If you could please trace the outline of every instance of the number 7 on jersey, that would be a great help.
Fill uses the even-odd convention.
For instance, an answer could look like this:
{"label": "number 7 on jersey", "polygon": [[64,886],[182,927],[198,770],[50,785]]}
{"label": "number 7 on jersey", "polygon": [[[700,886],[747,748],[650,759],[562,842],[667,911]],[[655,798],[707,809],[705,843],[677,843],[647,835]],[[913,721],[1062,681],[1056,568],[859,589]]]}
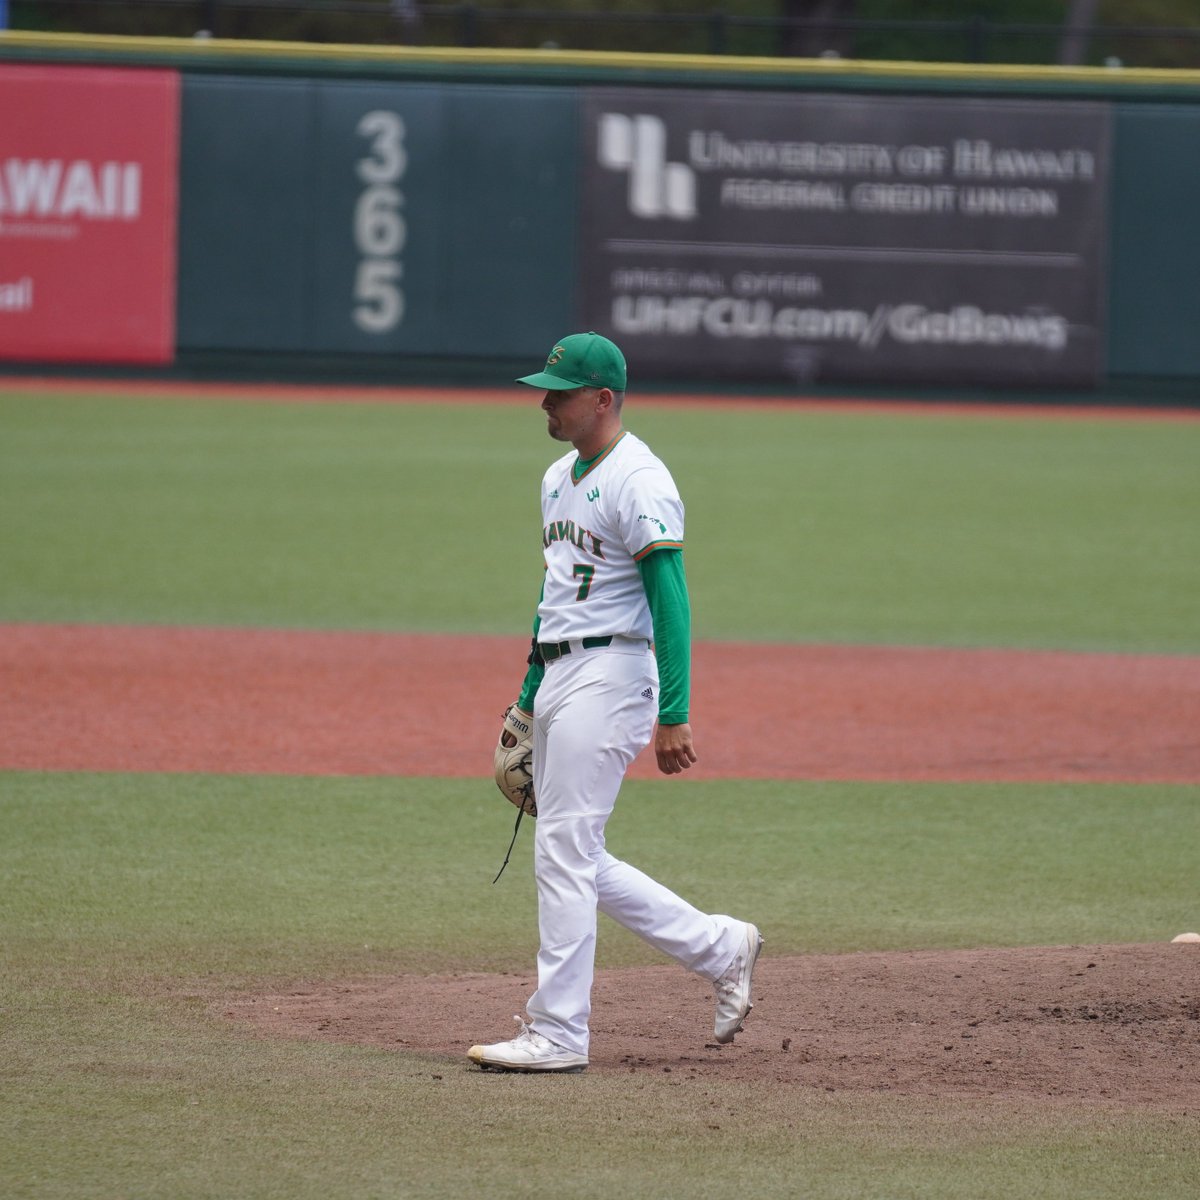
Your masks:
{"label": "number 7 on jersey", "polygon": [[591,564],[584,564],[576,563],[573,567],[572,576],[581,579],[576,598],[577,601],[584,601],[588,596],[595,571],[595,566]]}

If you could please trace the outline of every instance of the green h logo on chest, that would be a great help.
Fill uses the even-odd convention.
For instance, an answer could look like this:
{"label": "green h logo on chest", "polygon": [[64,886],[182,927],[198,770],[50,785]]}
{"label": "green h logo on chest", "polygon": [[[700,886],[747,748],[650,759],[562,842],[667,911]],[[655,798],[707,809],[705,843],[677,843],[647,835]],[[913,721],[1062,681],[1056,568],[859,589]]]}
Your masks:
{"label": "green h logo on chest", "polygon": [[586,494],[586,497],[589,502],[593,502],[599,498],[600,494],[600,489],[597,487]]}
{"label": "green h logo on chest", "polygon": [[543,547],[548,548],[553,542],[568,542],[600,559],[604,559],[602,548],[602,540],[595,536],[591,531],[577,525],[573,519],[563,521],[553,521],[546,525],[543,532]]}

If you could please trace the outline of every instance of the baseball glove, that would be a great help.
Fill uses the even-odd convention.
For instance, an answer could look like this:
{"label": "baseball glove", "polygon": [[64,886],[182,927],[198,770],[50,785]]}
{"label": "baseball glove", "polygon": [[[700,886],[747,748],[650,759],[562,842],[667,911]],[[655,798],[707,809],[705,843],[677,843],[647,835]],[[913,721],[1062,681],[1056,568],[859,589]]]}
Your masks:
{"label": "baseball glove", "polygon": [[513,704],[505,711],[503,727],[494,752],[494,776],[498,788],[509,801],[528,815],[536,818],[537,810],[534,792],[532,755],[533,717]]}

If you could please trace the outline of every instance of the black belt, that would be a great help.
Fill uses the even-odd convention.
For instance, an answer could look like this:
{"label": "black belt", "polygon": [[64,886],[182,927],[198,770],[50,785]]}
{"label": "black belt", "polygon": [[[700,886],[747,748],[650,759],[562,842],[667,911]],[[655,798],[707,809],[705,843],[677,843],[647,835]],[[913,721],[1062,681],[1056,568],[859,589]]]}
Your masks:
{"label": "black belt", "polygon": [[[538,643],[538,650],[543,662],[551,662],[568,654],[572,651],[569,640],[557,643]],[[608,636],[583,638],[581,644],[584,649],[600,648],[610,646],[613,640],[612,635]]]}

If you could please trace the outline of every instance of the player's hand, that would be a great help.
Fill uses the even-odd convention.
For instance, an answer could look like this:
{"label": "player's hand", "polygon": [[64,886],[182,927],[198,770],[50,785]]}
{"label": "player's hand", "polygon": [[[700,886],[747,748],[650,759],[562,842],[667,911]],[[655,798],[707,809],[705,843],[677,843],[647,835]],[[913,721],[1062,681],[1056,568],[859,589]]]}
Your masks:
{"label": "player's hand", "polygon": [[689,768],[698,760],[694,748],[690,724],[684,723],[675,725],[658,725],[655,738],[655,751],[659,770],[665,774],[678,774]]}

